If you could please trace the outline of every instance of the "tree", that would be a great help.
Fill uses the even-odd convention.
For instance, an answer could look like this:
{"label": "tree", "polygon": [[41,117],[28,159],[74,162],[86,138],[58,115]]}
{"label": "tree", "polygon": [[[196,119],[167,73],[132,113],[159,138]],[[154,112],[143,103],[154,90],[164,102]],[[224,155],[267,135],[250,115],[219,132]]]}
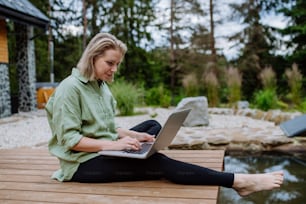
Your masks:
{"label": "tree", "polygon": [[60,81],[71,73],[71,69],[76,66],[77,63],[82,53],[82,38],[78,36],[76,36],[70,33],[65,36],[65,41],[57,40],[55,40],[55,54],[54,58],[56,59],[54,62],[54,68],[55,66],[54,72],[56,81]]}
{"label": "tree", "polygon": [[210,0],[209,6],[210,20],[210,43],[211,57],[211,61],[214,65],[215,67],[217,63],[217,55],[215,46],[215,42],[214,29],[215,29],[214,22],[214,7],[213,0]]}
{"label": "tree", "polygon": [[271,27],[262,24],[260,20],[261,20],[261,15],[265,12],[267,12],[275,6],[274,1],[256,0],[246,0],[241,4],[230,4],[230,5],[234,12],[234,18],[238,18],[245,26],[243,30],[233,35],[229,39],[237,42],[237,44],[242,45],[241,53],[237,61],[238,63],[238,67],[243,75],[243,94],[247,99],[251,98],[255,90],[258,89],[260,84],[257,79],[257,74],[266,66],[270,65],[270,61],[273,56],[269,53],[273,48],[273,43],[275,39],[272,31]]}
{"label": "tree", "polygon": [[154,6],[157,1],[145,0],[132,0],[124,1],[118,0],[108,1],[107,8],[108,11],[106,16],[104,13],[103,19],[107,23],[103,29],[110,32],[127,44],[128,51],[119,71],[119,75],[132,82],[142,82],[146,83],[146,80],[151,77],[150,64],[150,59],[147,54],[146,49],[152,42],[152,38],[148,28],[153,23],[155,19]]}
{"label": "tree", "polygon": [[[301,70],[302,73],[305,77],[306,73],[306,68],[305,70],[306,64],[306,31],[305,33],[306,27],[306,1],[302,0],[289,0],[290,4],[285,4],[285,5],[280,11],[291,20],[288,26],[280,31],[283,35],[288,36],[289,36],[289,40],[287,41],[287,45],[289,49],[293,49],[292,55],[288,57],[288,58],[292,65],[293,63],[297,63]],[[287,1],[284,2],[288,2],[288,0]]]}
{"label": "tree", "polygon": [[[180,1],[171,0],[170,5],[170,22],[169,31],[170,53],[170,77],[171,79],[170,86],[173,91],[179,79],[178,73],[182,73],[182,68],[178,62],[180,58],[178,54],[179,50],[186,44],[186,40],[184,43],[183,32],[185,31],[192,30],[192,24],[185,22],[182,23],[182,19],[189,20],[186,14],[198,14],[203,15],[203,10],[202,10],[198,1],[192,1],[188,0]],[[185,24],[187,26],[181,26]]]}
{"label": "tree", "polygon": [[[50,25],[47,31],[39,29],[35,29],[35,36],[36,34],[35,42],[36,68],[37,66],[36,76],[38,82],[52,81],[54,76],[50,72],[55,72],[55,77],[57,81],[62,80],[71,70],[71,66],[75,66],[76,62],[72,63],[65,64],[66,60],[59,62],[63,58],[73,56],[79,56],[79,49],[68,50],[72,47],[69,44],[69,40],[65,41],[68,34],[68,39],[70,34],[67,30],[65,26],[69,25],[73,25],[73,23],[79,24],[78,21],[80,18],[80,16],[74,14],[78,13],[75,9],[78,7],[73,5],[78,3],[77,1],[49,0],[48,1],[42,0],[31,0],[31,2],[45,14],[49,17],[50,21]],[[60,48],[55,46],[53,46],[65,43],[66,45]],[[62,48],[64,50],[61,54]]]}

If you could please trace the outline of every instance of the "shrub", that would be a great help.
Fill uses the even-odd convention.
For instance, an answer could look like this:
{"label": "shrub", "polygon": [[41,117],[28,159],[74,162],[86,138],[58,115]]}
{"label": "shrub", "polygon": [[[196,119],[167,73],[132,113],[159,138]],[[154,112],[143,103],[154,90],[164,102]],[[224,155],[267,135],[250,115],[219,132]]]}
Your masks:
{"label": "shrub", "polygon": [[270,109],[276,108],[277,104],[277,96],[275,91],[270,89],[264,89],[266,90],[261,90],[255,93],[255,107],[260,109],[266,111]]}
{"label": "shrub", "polygon": [[120,115],[125,115],[125,116],[134,114],[134,110],[135,106],[138,102],[138,100],[141,95],[142,91],[138,89],[133,85],[122,80],[121,80],[114,82],[110,87],[110,88],[117,102],[117,107],[120,113]]}
{"label": "shrub", "polygon": [[301,104],[299,108],[299,112],[300,111],[304,113],[306,112],[306,97]]}
{"label": "shrub", "polygon": [[146,91],[145,96],[145,101],[146,105],[151,105],[165,107],[169,107],[171,104],[171,98],[170,91],[166,90],[162,84],[158,85],[160,86],[154,87]]}

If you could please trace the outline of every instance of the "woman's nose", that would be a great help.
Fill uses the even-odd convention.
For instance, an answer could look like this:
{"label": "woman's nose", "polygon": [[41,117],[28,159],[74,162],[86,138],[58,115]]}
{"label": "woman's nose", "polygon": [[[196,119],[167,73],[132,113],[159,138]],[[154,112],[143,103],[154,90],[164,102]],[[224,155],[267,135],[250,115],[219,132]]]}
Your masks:
{"label": "woman's nose", "polygon": [[118,68],[118,65],[113,65],[115,66],[112,66],[111,70],[112,72],[116,72]]}

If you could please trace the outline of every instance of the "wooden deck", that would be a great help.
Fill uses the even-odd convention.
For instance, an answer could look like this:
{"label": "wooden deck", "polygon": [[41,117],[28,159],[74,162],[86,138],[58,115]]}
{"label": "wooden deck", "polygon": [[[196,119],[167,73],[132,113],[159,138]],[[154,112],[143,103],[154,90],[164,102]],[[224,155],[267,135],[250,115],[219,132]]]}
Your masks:
{"label": "wooden deck", "polygon": [[[101,184],[90,184],[67,182],[63,183],[50,179],[51,173],[59,167],[57,159],[49,155],[46,149],[37,149],[19,148],[21,149],[0,150],[0,203],[16,204],[23,203],[86,203],[90,204],[99,203],[131,203],[135,204],[144,203],[166,203],[168,204],[173,203],[177,204],[182,203],[195,203],[216,204],[218,195],[219,187],[215,186],[195,186],[179,185],[164,181],[121,182]],[[199,150],[167,150],[162,152],[173,158],[189,162],[218,170],[223,170],[223,163],[224,151],[217,150],[213,151]]]}

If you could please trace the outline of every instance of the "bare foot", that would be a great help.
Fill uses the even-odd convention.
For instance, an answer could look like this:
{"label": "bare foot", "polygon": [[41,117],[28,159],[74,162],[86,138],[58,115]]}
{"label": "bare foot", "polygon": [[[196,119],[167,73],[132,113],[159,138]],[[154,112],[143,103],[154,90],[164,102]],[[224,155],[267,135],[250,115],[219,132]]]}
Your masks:
{"label": "bare foot", "polygon": [[275,188],[279,188],[283,182],[283,172],[281,171],[277,171],[275,172],[260,174],[235,174],[234,179],[233,189],[235,189],[240,196],[246,196],[252,193],[265,190],[271,190]]}

